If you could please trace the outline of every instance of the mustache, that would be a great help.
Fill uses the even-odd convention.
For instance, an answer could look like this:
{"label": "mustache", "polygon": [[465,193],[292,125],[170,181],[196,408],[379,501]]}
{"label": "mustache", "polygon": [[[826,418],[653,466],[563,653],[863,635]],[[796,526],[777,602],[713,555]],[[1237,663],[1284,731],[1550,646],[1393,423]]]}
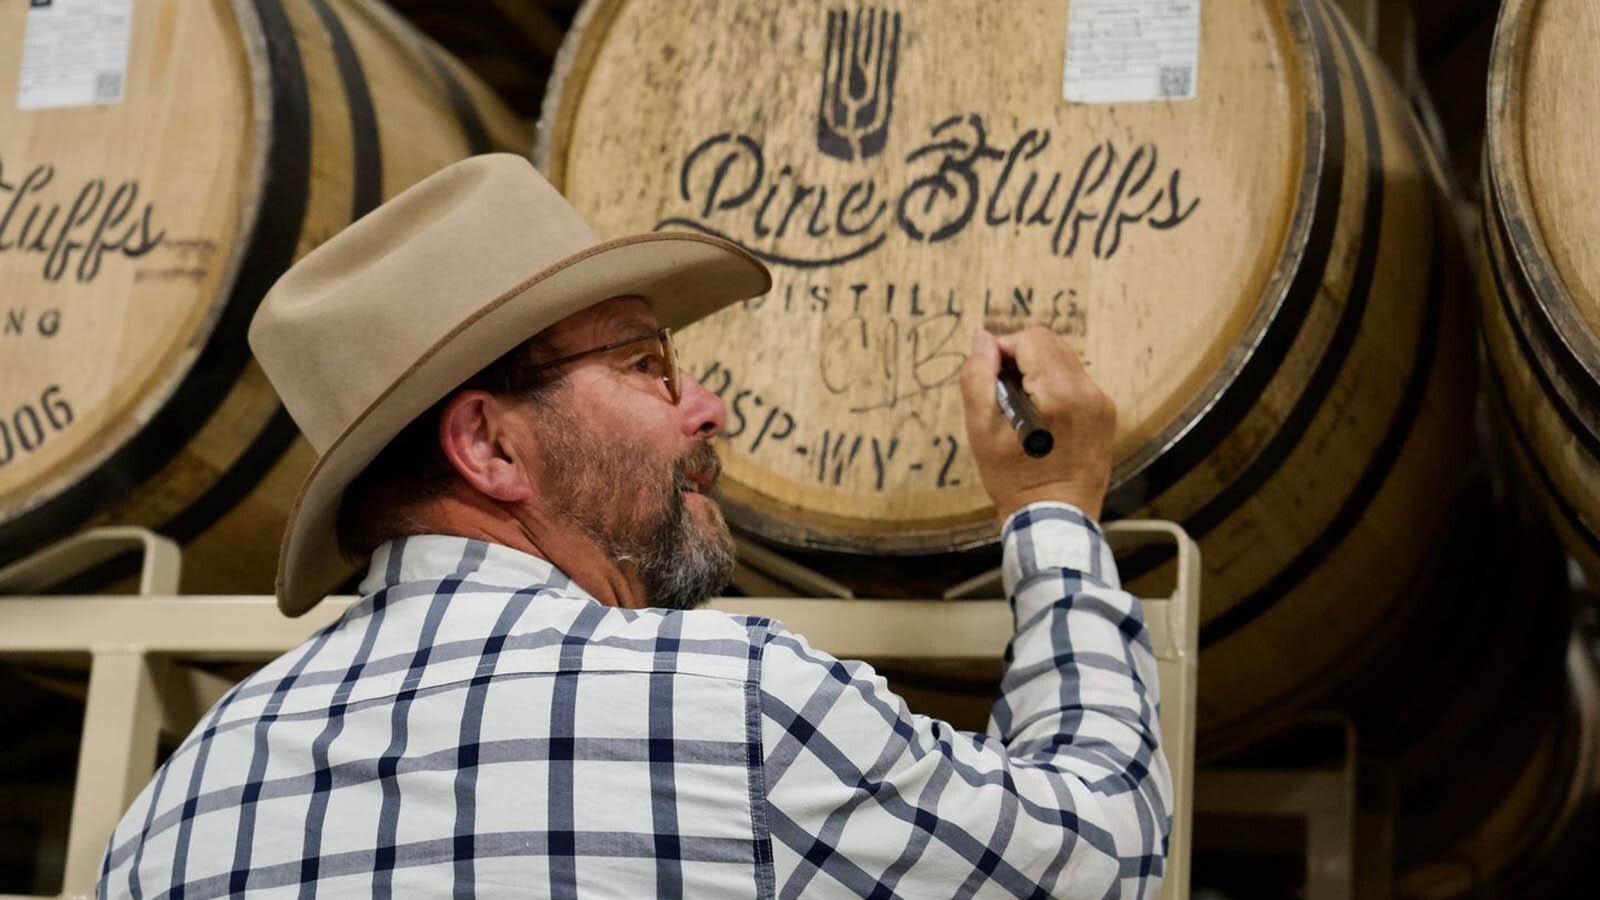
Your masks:
{"label": "mustache", "polygon": [[702,442],[676,460],[673,466],[673,486],[679,491],[687,490],[689,485],[688,477],[689,473],[709,473],[712,484],[720,477],[722,466],[720,458],[712,444],[708,442]]}

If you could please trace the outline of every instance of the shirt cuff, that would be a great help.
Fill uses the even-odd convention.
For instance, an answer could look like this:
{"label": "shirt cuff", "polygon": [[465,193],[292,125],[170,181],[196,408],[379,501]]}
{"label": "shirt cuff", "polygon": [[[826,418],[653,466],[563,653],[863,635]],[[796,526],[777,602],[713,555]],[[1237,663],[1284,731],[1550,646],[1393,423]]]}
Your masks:
{"label": "shirt cuff", "polygon": [[1014,595],[1018,584],[1043,571],[1065,569],[1080,573],[1102,586],[1120,590],[1120,581],[1109,546],[1098,523],[1075,506],[1062,502],[1036,502],[1023,507],[1009,517],[1002,530],[1004,588],[1008,596]]}

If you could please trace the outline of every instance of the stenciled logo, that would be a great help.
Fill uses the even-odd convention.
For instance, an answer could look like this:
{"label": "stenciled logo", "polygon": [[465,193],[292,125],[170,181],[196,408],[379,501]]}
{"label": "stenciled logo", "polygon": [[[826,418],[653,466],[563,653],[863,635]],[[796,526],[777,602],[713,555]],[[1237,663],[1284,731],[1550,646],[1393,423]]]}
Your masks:
{"label": "stenciled logo", "polygon": [[818,113],[818,147],[824,154],[849,162],[871,158],[883,150],[892,113],[901,28],[901,14],[867,8],[852,15],[839,9],[828,12],[827,36]]}
{"label": "stenciled logo", "polygon": [[[770,149],[760,136],[729,131],[710,135],[689,148],[679,168],[678,193],[688,209],[660,220],[655,228],[689,228],[734,242],[771,265],[824,270],[873,255],[897,232],[911,243],[932,245],[952,240],[973,227],[1044,236],[1053,256],[1070,258],[1085,252],[1100,260],[1116,256],[1131,229],[1171,230],[1187,222],[1201,202],[1186,190],[1181,168],[1161,165],[1161,148],[1153,142],[1129,143],[1109,139],[1059,153],[1063,140],[1050,128],[1023,126],[1015,138],[996,142],[983,113],[956,110],[928,126],[925,138],[896,165],[874,164],[860,177],[820,182],[804,178],[818,166],[793,164],[773,156],[802,149],[790,144]],[[825,155],[851,163],[878,157],[887,147],[901,37],[901,13],[872,8],[851,13],[828,11],[821,94],[817,118],[817,148]]]}
{"label": "stenciled logo", "polygon": [[102,176],[75,183],[57,182],[55,165],[43,164],[35,166],[14,183],[6,180],[4,161],[0,159],[0,257],[7,253],[36,255],[43,258],[41,274],[45,281],[58,282],[70,271],[77,283],[93,283],[100,273],[105,256],[135,259],[146,255],[161,244],[167,234],[153,225],[156,213],[152,203],[140,202],[141,184],[135,179],[112,182]]}

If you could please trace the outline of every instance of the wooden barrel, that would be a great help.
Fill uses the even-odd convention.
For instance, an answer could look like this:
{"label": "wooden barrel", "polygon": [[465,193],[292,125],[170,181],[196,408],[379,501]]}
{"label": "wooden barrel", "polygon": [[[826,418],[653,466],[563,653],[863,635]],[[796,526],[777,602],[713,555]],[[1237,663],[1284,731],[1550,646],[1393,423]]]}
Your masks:
{"label": "wooden barrel", "polygon": [[16,558],[82,526],[112,521],[149,525],[187,543],[185,590],[200,592],[270,592],[277,545],[289,501],[313,458],[245,347],[245,330],[261,295],[290,262],[381,201],[457,158],[526,141],[519,124],[477,80],[379,4],[362,0],[144,2],[124,17],[80,13],[67,4],[0,6],[0,278],[6,286],[0,318],[0,561]]}
{"label": "wooden barrel", "polygon": [[[607,236],[645,228],[687,228],[734,239],[774,267],[775,291],[688,329],[679,343],[688,368],[729,404],[721,496],[730,521],[746,533],[797,552],[923,554],[992,545],[997,529],[965,443],[956,374],[975,329],[1045,324],[1072,340],[1120,410],[1111,513],[1178,520],[1201,542],[1205,564],[1201,721],[1209,732],[1271,705],[1300,703],[1371,641],[1416,578],[1472,453],[1470,343],[1462,316],[1459,248],[1409,111],[1336,12],[1319,0],[1164,5],[1146,22],[1108,20],[1094,3],[1029,0],[998,10],[983,0],[843,8],[762,0],[590,0],[574,20],[547,95],[534,159]],[[1123,573],[1136,590],[1149,588],[1163,560],[1136,554]],[[1160,35],[1159,61],[1146,58],[1141,35]]]}
{"label": "wooden barrel", "polygon": [[1485,167],[1483,334],[1493,374],[1493,393],[1511,421],[1509,441],[1546,501],[1570,551],[1600,584],[1600,254],[1591,237],[1600,220],[1594,189],[1600,170],[1594,149],[1600,138],[1600,86],[1585,67],[1600,39],[1600,8],[1580,0],[1510,0],[1501,11],[1491,63]]}

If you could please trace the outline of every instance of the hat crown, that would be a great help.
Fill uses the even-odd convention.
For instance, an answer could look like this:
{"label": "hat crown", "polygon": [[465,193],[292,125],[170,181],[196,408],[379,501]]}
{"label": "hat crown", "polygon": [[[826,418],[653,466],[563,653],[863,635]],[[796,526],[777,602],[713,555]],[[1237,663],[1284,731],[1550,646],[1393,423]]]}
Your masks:
{"label": "hat crown", "polygon": [[249,332],[249,344],[291,416],[319,455],[431,348],[537,273],[595,245],[599,240],[574,208],[522,156],[492,153],[459,162],[419,182],[325,242],[294,265],[271,289],[257,310]]}

